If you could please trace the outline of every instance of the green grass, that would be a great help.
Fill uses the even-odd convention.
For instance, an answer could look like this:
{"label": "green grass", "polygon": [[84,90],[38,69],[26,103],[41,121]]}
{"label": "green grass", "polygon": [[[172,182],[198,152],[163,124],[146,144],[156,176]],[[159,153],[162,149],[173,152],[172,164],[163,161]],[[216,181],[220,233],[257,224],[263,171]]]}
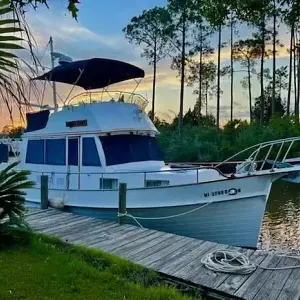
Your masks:
{"label": "green grass", "polygon": [[72,247],[62,243],[58,240],[38,235],[29,234],[27,242],[10,247],[0,248],[0,299],[53,299],[57,300],[62,299],[94,299],[108,300],[119,299],[154,299],[175,300],[192,299],[179,293],[176,289],[162,285],[158,277],[155,273],[116,257],[101,252],[79,247]]}

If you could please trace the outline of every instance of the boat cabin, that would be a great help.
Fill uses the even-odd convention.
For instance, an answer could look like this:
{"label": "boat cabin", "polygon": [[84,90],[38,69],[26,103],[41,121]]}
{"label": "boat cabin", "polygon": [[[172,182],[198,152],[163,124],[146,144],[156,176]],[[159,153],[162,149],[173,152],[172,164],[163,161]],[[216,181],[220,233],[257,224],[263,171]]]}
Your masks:
{"label": "boat cabin", "polygon": [[61,110],[50,115],[48,110],[27,115],[28,125],[23,137],[21,161],[25,164],[30,164],[30,169],[38,169],[53,166],[63,169],[67,167],[77,168],[82,171],[86,166],[88,172],[101,171],[108,172],[118,170],[140,170],[144,167],[156,169],[164,166],[163,158],[156,141],[157,130],[145,112],[140,110],[136,104],[115,101],[103,102],[94,102],[65,106]]}
{"label": "boat cabin", "polygon": [[[83,87],[88,91],[69,100],[65,99],[65,105],[58,109],[56,105],[51,110],[45,109],[38,112],[27,114],[27,126],[20,143],[20,168],[31,171],[30,179],[39,184],[41,174],[49,175],[49,188],[53,190],[110,190],[117,189],[120,182],[126,182],[129,188],[143,188],[172,185],[196,182],[202,178],[206,181],[220,175],[214,170],[189,170],[171,170],[165,164],[162,153],[159,149],[156,138],[158,131],[144,110],[148,101],[139,94],[107,91],[106,87],[110,84],[132,79],[144,77],[144,71],[127,63],[106,59],[99,58],[63,64],[34,79],[56,81]],[[93,92],[89,90],[103,88],[102,92]]]}

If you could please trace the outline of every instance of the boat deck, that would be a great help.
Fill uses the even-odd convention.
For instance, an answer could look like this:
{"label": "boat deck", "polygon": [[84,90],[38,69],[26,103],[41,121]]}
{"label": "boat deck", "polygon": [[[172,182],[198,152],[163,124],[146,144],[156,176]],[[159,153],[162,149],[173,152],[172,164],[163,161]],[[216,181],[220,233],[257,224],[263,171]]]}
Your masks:
{"label": "boat deck", "polygon": [[[300,268],[281,270],[268,270],[257,268],[251,275],[233,275],[224,273],[214,272],[204,267],[201,263],[201,259],[208,253],[214,250],[233,249],[246,252],[247,250],[235,247],[195,239],[129,225],[122,225],[112,222],[68,213],[53,209],[42,210],[29,208],[26,219],[34,231],[58,238],[73,245],[80,245],[90,248],[98,249],[108,253],[116,255],[156,271],[163,276],[201,289],[208,295],[223,299],[245,299],[249,300],[268,299],[286,300],[300,299]],[[298,259],[281,256],[261,251],[249,250],[250,261],[262,266],[271,268],[289,266],[295,266],[300,263]]]}

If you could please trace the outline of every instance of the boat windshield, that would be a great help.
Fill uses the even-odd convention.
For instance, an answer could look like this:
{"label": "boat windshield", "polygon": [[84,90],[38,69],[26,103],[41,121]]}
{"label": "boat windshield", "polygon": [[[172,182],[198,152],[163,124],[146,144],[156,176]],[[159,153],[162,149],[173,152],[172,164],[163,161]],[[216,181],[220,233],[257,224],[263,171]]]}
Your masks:
{"label": "boat windshield", "polygon": [[121,135],[99,136],[105,154],[107,166],[134,162],[149,161],[163,161],[163,156],[160,150],[155,137],[138,135]]}
{"label": "boat windshield", "polygon": [[110,101],[115,101],[128,103],[132,103],[136,104],[139,108],[140,110],[144,111],[148,103],[148,102],[142,95],[133,93],[117,91],[102,91],[98,92],[85,92],[78,95],[69,100],[67,104],[70,105],[75,105],[83,103],[99,102]]}

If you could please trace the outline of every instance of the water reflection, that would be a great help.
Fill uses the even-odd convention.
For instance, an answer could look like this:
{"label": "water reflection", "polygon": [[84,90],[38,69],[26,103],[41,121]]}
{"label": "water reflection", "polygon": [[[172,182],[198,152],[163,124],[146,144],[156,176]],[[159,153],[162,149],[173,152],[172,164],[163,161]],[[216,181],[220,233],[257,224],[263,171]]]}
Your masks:
{"label": "water reflection", "polygon": [[279,181],[273,185],[263,221],[259,245],[260,248],[265,249],[300,249],[300,185],[287,183],[285,182]]}

